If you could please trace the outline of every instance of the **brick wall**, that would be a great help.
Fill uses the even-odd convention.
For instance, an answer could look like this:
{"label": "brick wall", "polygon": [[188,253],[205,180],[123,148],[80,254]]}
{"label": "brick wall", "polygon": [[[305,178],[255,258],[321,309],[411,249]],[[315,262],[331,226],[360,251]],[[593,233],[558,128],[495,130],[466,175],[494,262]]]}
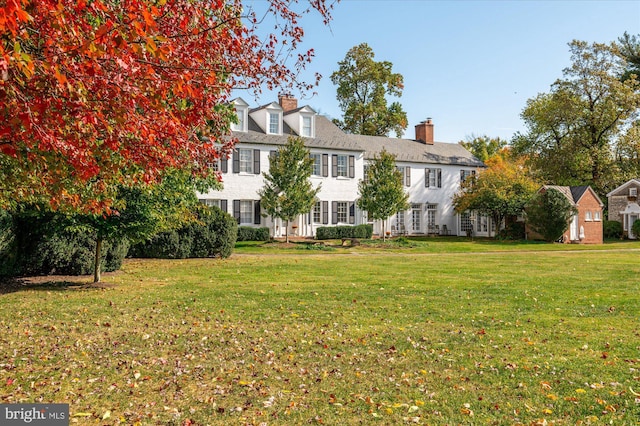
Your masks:
{"label": "brick wall", "polygon": [[[584,229],[584,238],[580,243],[587,244],[603,244],[603,214],[602,209],[596,198],[592,194],[590,191],[586,191],[580,201],[578,206],[579,212],[579,223]],[[587,221],[587,212],[590,212],[591,220]],[[596,216],[598,212],[600,220],[595,220]]]}

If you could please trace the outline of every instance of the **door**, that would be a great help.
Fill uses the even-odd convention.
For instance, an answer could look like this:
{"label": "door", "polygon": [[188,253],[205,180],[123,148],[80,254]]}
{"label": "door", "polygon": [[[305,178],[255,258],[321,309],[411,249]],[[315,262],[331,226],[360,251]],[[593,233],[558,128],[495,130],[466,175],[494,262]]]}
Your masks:
{"label": "door", "polygon": [[631,239],[636,239],[636,235],[633,233],[632,228],[633,224],[639,217],[638,215],[634,214],[630,214],[628,217],[628,238]]}
{"label": "door", "polygon": [[412,207],[412,227],[411,229],[412,233],[422,233],[422,204],[412,204],[411,209]]}
{"label": "door", "polygon": [[578,240],[579,235],[578,220],[578,216],[576,213],[573,218],[570,227],[570,241],[574,241]]}

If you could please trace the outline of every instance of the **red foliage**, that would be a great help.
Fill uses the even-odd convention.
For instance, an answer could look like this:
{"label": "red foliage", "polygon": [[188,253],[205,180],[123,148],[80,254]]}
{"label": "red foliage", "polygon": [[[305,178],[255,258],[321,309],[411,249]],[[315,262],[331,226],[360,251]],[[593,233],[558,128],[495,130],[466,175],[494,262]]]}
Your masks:
{"label": "red foliage", "polygon": [[233,142],[228,138],[230,109],[221,107],[227,103],[232,89],[286,86],[307,89],[311,86],[296,82],[296,76],[313,55],[313,51],[298,55],[296,63],[289,68],[285,62],[301,40],[303,32],[298,22],[302,13],[317,10],[328,23],[330,7],[322,0],[311,0],[303,12],[294,11],[295,2],[270,0],[269,14],[277,18],[279,32],[263,40],[257,32],[258,17],[243,8],[242,1],[142,0],[6,0],[0,10],[0,159],[12,160],[12,172],[4,176],[5,184],[0,183],[0,204],[10,198],[48,197],[53,206],[69,205],[82,210],[99,210],[108,206],[107,189],[115,182],[156,182],[167,168],[186,167],[202,177],[210,172],[203,166],[229,151]]}

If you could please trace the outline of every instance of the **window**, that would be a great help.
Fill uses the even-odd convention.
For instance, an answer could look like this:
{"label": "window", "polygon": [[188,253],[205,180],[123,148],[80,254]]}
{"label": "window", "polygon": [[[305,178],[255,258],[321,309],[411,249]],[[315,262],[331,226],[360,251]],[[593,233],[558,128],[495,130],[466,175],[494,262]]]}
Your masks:
{"label": "window", "polygon": [[348,203],[346,202],[337,202],[337,222],[340,222],[344,223],[348,222]]}
{"label": "window", "polygon": [[269,113],[269,133],[272,134],[280,134],[280,114],[278,113]]}
{"label": "window", "polygon": [[426,204],[425,207],[426,213],[426,217],[427,225],[430,227],[434,226],[436,223],[437,204]]}
{"label": "window", "polygon": [[322,155],[320,154],[313,154],[313,152],[310,156],[313,161],[313,166],[312,175],[317,176],[322,176]]}
{"label": "window", "polygon": [[220,208],[220,201],[222,200],[216,199],[199,199],[200,203],[210,207],[214,206]]}
{"label": "window", "polygon": [[239,157],[240,173],[253,173],[253,150],[249,149],[239,149],[238,152]]}
{"label": "window", "polygon": [[369,182],[369,178],[368,174],[369,174],[370,165],[364,165],[363,174],[363,179],[365,183],[367,183]]}
{"label": "window", "polygon": [[595,211],[594,214],[594,221],[601,221],[601,212],[599,211]]}
{"label": "window", "polygon": [[592,212],[590,211],[586,211],[585,214],[585,221],[592,221]]}
{"label": "window", "polygon": [[208,162],[206,167],[214,171],[219,171],[220,169],[220,161],[219,159],[212,162]]}
{"label": "window", "polygon": [[322,203],[319,201],[317,201],[314,206],[312,214],[312,217],[313,223],[319,224],[317,223],[322,223]]}
{"label": "window", "polygon": [[347,177],[348,175],[348,156],[346,155],[337,155],[337,176],[342,177]]}
{"label": "window", "polygon": [[240,108],[236,110],[237,114],[238,123],[233,123],[231,127],[233,131],[246,131],[246,116],[247,112],[245,108]]}
{"label": "window", "polygon": [[403,179],[403,183],[406,187],[411,185],[410,176],[410,167],[401,166],[397,166],[397,170],[401,173]]}
{"label": "window", "polygon": [[[332,224],[343,223],[348,223],[352,224],[355,223],[355,203],[353,202],[334,201],[332,204]],[[323,210],[323,223],[324,221],[324,212]]]}
{"label": "window", "polygon": [[405,213],[404,211],[400,211],[395,215],[396,226],[399,231],[404,231],[405,221]]}
{"label": "window", "polygon": [[470,231],[472,232],[473,230],[473,219],[470,213],[466,212],[461,214],[461,231],[466,233]]}
{"label": "window", "polygon": [[332,154],[332,177],[344,177],[355,178],[355,156],[351,155],[337,154]]}
{"label": "window", "polygon": [[425,187],[432,188],[442,188],[442,170],[438,168],[426,168],[425,171]]}
{"label": "window", "polygon": [[254,211],[253,201],[249,200],[240,200],[240,224],[253,224],[253,209]]}
{"label": "window", "polygon": [[303,116],[302,119],[302,130],[301,135],[304,137],[311,137],[313,136],[312,129],[312,117],[308,116]]}
{"label": "window", "polygon": [[467,178],[471,176],[475,176],[476,173],[475,170],[460,170],[460,178],[461,182],[464,182]]}
{"label": "window", "polygon": [[633,187],[635,188],[630,188],[629,191],[629,196],[633,197],[637,197],[637,188]]}

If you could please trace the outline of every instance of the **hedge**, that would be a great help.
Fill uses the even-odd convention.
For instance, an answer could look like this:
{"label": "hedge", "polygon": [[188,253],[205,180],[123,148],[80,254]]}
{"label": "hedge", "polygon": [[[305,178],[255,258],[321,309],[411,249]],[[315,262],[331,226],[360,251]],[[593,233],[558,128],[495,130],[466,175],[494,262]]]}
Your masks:
{"label": "hedge", "polygon": [[197,211],[198,221],[177,230],[159,233],[147,240],[133,246],[129,252],[129,257],[152,258],[179,258],[230,257],[237,238],[237,222],[233,217],[216,207],[198,206]]}
{"label": "hedge", "polygon": [[373,225],[365,224],[355,226],[347,226],[325,227],[319,227],[316,231],[316,239],[320,240],[335,239],[345,239],[349,238],[370,239],[373,233]]}
{"label": "hedge", "polygon": [[270,233],[268,227],[264,227],[256,228],[243,226],[238,228],[238,234],[237,241],[270,241]]}

